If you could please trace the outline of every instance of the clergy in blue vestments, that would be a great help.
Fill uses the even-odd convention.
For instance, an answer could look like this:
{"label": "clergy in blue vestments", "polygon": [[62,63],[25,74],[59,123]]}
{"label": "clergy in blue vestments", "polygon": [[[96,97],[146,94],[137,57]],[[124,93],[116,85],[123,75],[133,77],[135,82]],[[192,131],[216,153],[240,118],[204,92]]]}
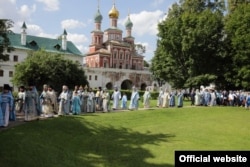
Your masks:
{"label": "clergy in blue vestments", "polygon": [[183,92],[180,90],[178,90],[177,95],[177,107],[183,107]]}
{"label": "clergy in blue vestments", "polygon": [[75,115],[79,115],[81,112],[81,101],[77,91],[75,91],[73,92],[72,101],[72,114]]}
{"label": "clergy in blue vestments", "polygon": [[173,90],[170,94],[169,106],[172,107],[176,106],[175,105],[175,92]]}
{"label": "clergy in blue vestments", "polygon": [[92,89],[93,88],[89,88],[87,102],[87,112],[95,113],[94,112],[96,111],[95,94]]}
{"label": "clergy in blue vestments", "polygon": [[13,102],[12,106],[13,106],[11,110],[10,109],[9,120],[11,121],[15,121],[16,120],[16,116],[15,103],[14,97],[12,92],[12,88],[10,88],[10,93],[13,99],[12,104]]}
{"label": "clergy in blue vestments", "polygon": [[134,87],[136,86],[133,86],[132,91],[130,102],[129,109],[132,110],[137,110],[138,108],[139,102],[138,104],[139,98],[139,94],[136,88]]}
{"label": "clergy in blue vestments", "polygon": [[[5,126],[4,125],[4,119],[2,109],[0,106],[0,126],[1,127]],[[2,97],[0,95],[0,105],[2,104]]]}
{"label": "clergy in blue vestments", "polygon": [[24,109],[25,115],[25,119],[24,117],[25,121],[27,121],[36,120],[38,117],[40,113],[40,109],[39,96],[37,91],[34,85],[33,87],[33,84],[28,84],[30,85],[28,89],[25,94]]}
{"label": "clergy in blue vestments", "polygon": [[112,95],[113,103],[112,109],[114,110],[119,109],[119,101],[121,98],[121,96],[120,92],[116,86],[115,89],[115,90]]}
{"label": "clergy in blue vestments", "polygon": [[3,122],[3,126],[2,124],[3,127],[7,127],[9,123],[10,110],[11,112],[14,106],[13,103],[14,105],[14,100],[10,90],[10,86],[7,84],[5,84],[3,90],[3,92],[1,94],[1,107],[0,105],[2,112],[2,118],[0,122],[4,121]]}
{"label": "clergy in blue vestments", "polygon": [[123,109],[127,109],[127,97],[126,93],[124,93],[121,100],[121,108]]}

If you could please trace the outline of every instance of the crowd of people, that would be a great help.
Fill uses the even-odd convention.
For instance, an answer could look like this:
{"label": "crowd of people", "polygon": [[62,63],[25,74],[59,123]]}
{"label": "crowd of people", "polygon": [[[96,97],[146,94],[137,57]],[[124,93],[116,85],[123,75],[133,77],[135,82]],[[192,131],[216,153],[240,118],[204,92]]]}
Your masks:
{"label": "crowd of people", "polygon": [[222,91],[207,87],[206,89],[202,85],[200,89],[193,89],[189,92],[185,90],[172,90],[171,92],[166,89],[160,88],[158,99],[157,107],[164,107],[162,108],[170,107],[174,107],[176,106],[175,101],[176,98],[177,100],[177,107],[183,107],[183,104],[184,96],[189,100],[191,101],[191,106],[241,106],[246,108],[249,109],[250,105],[250,92],[240,91],[242,90],[234,91],[230,90],[228,91],[224,90]]}
{"label": "crowd of people", "polygon": [[[10,85],[5,84],[2,92],[0,95],[0,127],[7,127],[10,121],[16,121],[16,113],[24,113],[24,121],[29,121],[36,120],[40,118],[47,118],[57,116],[68,115],[72,114],[77,115],[84,113],[93,113],[97,111],[104,112],[104,113],[113,110],[137,110],[139,106],[139,100],[140,98],[139,93],[136,87],[132,87],[129,105],[127,105],[128,99],[126,93],[121,93],[116,85],[111,95],[108,90],[100,87],[95,91],[87,86],[75,86],[73,91],[69,90],[68,86],[63,85],[60,94],[57,94],[50,85],[44,84],[42,92],[39,94],[34,84],[29,84],[28,89],[20,85],[18,92],[17,97],[14,97]],[[203,88],[195,90],[193,88],[188,95],[193,106],[213,106],[217,105],[230,106],[244,106],[249,109],[250,103],[250,93],[239,91],[217,91],[213,89]],[[183,90],[171,90],[160,88],[157,100],[157,107],[163,108],[174,107],[183,107],[183,100],[186,92]],[[142,98],[144,108],[150,108],[151,93],[147,87]]]}
{"label": "crowd of people", "polygon": [[[26,89],[23,85],[19,87],[17,97],[14,97],[10,86],[5,84],[3,88],[3,91],[0,95],[0,127],[7,127],[10,121],[16,120],[16,113],[24,113],[24,121],[29,121],[36,120],[42,118],[46,118],[65,115],[77,115],[83,113],[93,113],[97,111],[104,112],[104,113],[113,110],[137,110],[138,108],[140,96],[137,90],[134,86],[132,89],[129,105],[127,107],[128,98],[125,92],[123,95],[115,85],[114,89],[111,95],[106,88],[100,87],[95,91],[87,86],[75,86],[73,91],[69,90],[68,86],[63,85],[60,93],[58,94],[55,92],[52,86],[45,84],[44,83],[42,92],[39,94],[34,84],[30,84]],[[147,88],[144,95],[145,103],[145,107],[149,107],[150,94]]]}

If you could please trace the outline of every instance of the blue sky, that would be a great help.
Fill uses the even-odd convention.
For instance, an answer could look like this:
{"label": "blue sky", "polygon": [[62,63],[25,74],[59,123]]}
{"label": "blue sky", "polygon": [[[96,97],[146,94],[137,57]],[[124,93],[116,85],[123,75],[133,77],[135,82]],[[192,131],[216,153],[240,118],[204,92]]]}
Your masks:
{"label": "blue sky", "polygon": [[153,56],[156,46],[157,23],[165,17],[168,10],[177,0],[101,0],[0,0],[0,18],[9,19],[13,20],[15,24],[14,23],[13,31],[17,33],[21,32],[20,28],[23,22],[25,21],[28,28],[26,32],[30,35],[33,35],[52,38],[56,38],[63,33],[63,29],[65,28],[68,34],[68,39],[74,43],[83,54],[88,51],[88,47],[91,41],[91,36],[90,32],[95,28],[93,19],[99,3],[100,11],[103,17],[102,26],[102,31],[110,27],[108,13],[112,7],[113,3],[115,2],[116,7],[120,14],[119,16],[118,27],[122,30],[125,36],[125,28],[124,24],[129,13],[133,25],[132,34],[135,38],[135,43],[139,43],[146,46],[145,60],[149,61]]}

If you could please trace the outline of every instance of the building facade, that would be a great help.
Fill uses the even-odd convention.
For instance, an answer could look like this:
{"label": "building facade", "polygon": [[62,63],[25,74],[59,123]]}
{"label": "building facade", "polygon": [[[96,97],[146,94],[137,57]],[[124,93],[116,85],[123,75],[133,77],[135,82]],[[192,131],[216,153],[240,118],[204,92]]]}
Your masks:
{"label": "building facade", "polygon": [[111,9],[108,14],[110,21],[110,27],[103,31],[101,28],[103,16],[100,14],[99,6],[94,18],[95,24],[94,30],[91,33],[91,42],[88,53],[84,57],[84,68],[86,72],[89,82],[92,87],[106,87],[110,89],[115,86],[116,86],[122,89],[131,89],[132,86],[136,86],[138,88],[143,90],[153,82],[151,72],[144,69],[144,57],[137,52],[135,48],[135,39],[132,35],[132,30],[133,24],[130,19],[129,14],[125,24],[126,32],[125,37],[123,37],[123,31],[117,27],[117,24],[119,16],[119,12],[116,8],[114,3]]}
{"label": "building facade", "polygon": [[36,51],[42,49],[48,52],[54,53],[58,53],[64,56],[66,57],[64,58],[70,59],[81,64],[83,59],[83,55],[71,41],[67,41],[67,33],[65,29],[60,39],[56,39],[34,36],[28,35],[26,29],[27,31],[27,27],[25,23],[24,22],[21,28],[21,33],[12,33],[8,34],[8,37],[10,41],[11,45],[14,49],[14,51],[10,52],[9,55],[9,60],[7,61],[0,61],[0,90],[2,90],[4,84],[8,84],[16,90],[18,88],[10,82],[13,76],[15,68],[14,67],[16,64],[21,62],[25,60],[25,59],[28,55],[28,51]]}

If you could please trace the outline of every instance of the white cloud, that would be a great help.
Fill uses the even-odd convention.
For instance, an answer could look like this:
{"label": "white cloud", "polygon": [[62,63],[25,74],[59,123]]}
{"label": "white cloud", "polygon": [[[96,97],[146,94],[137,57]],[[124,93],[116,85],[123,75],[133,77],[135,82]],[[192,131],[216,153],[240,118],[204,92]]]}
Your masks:
{"label": "white cloud", "polygon": [[76,45],[76,46],[80,51],[80,52],[84,54],[88,52],[89,51],[89,47],[87,47],[84,45]]}
{"label": "white cloud", "polygon": [[36,10],[36,6],[35,4],[30,7],[27,5],[22,5],[18,11],[19,12],[17,12],[20,18],[20,19],[24,20],[28,20],[31,16],[33,12],[34,13]]}
{"label": "white cloud", "polygon": [[[147,34],[148,35],[156,35],[157,33],[157,25],[160,19],[163,17],[164,13],[163,11],[157,10],[152,12],[148,11],[143,11],[138,14],[132,14],[131,13],[130,18],[133,23],[133,26],[132,33],[134,33],[138,35],[138,36],[142,36]],[[123,25],[124,25],[127,19],[126,17],[125,19],[121,19],[122,26]]]}
{"label": "white cloud", "polygon": [[50,11],[55,11],[59,10],[59,4],[60,6],[59,0],[36,0],[39,2],[44,4],[45,6],[45,10]]}
{"label": "white cloud", "polygon": [[63,20],[61,23],[61,27],[64,29],[69,29],[82,28],[86,26],[84,23],[77,20],[71,19],[66,19],[68,20]]}
{"label": "white cloud", "polygon": [[75,44],[80,44],[87,43],[88,42],[88,38],[83,34],[74,34],[68,33],[67,38],[68,40],[73,42]]}

